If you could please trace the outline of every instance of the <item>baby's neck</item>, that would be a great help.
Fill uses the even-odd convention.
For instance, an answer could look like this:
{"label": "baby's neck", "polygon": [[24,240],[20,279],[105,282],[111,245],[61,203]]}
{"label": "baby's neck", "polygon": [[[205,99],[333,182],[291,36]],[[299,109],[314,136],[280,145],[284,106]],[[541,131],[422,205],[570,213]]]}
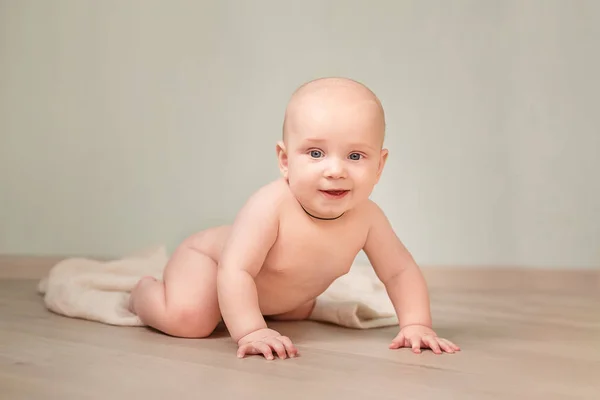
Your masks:
{"label": "baby's neck", "polygon": [[336,220],[343,216],[346,213],[344,212],[338,216],[334,217],[327,218],[323,217],[319,217],[314,215],[310,213],[300,204],[300,205],[306,214],[313,218],[320,220]]}

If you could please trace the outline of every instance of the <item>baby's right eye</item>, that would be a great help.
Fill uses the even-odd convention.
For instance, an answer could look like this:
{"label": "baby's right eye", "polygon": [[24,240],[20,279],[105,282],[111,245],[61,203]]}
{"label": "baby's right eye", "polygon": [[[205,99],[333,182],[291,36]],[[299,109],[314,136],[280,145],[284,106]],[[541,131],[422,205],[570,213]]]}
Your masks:
{"label": "baby's right eye", "polygon": [[311,157],[316,158],[320,158],[322,154],[322,152],[318,150],[312,150],[310,153]]}

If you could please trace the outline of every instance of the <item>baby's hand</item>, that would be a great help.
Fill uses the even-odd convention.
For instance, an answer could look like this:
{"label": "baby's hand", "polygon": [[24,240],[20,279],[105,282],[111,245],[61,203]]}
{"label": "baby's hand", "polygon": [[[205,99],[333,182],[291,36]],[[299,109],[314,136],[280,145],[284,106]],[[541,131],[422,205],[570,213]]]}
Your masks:
{"label": "baby's hand", "polygon": [[238,341],[238,349],[237,356],[242,359],[246,354],[250,355],[263,354],[265,358],[270,360],[274,359],[272,349],[274,349],[279,357],[279,358],[284,359],[288,356],[293,358],[299,353],[288,337],[280,335],[278,332],[271,329],[260,329],[245,336]]}
{"label": "baby's hand", "polygon": [[420,353],[422,348],[431,348],[434,353],[441,354],[442,350],[448,353],[453,353],[456,351],[460,351],[460,348],[448,340],[439,338],[431,328],[421,325],[409,325],[404,327],[392,341],[389,347],[391,349],[397,349],[403,347],[412,347],[413,352]]}

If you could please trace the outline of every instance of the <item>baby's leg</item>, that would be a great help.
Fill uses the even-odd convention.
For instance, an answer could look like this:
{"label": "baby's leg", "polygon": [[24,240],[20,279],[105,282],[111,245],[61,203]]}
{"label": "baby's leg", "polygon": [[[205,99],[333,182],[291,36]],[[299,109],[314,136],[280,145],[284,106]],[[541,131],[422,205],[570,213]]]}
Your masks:
{"label": "baby's leg", "polygon": [[152,278],[145,278],[141,280],[131,294],[131,307],[133,312],[139,316],[143,323],[172,336],[192,338],[207,337],[212,333],[221,319],[216,288],[217,265],[213,259],[192,246],[189,242],[184,242],[175,252],[165,268],[163,282],[157,281]]}

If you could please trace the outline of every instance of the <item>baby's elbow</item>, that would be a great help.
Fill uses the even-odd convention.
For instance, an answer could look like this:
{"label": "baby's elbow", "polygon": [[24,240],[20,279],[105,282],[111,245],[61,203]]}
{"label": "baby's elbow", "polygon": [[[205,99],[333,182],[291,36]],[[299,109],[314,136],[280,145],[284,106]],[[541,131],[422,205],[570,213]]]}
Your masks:
{"label": "baby's elbow", "polygon": [[390,287],[395,285],[401,277],[401,276],[403,272],[402,270],[395,270],[381,277],[381,281],[386,287]]}

